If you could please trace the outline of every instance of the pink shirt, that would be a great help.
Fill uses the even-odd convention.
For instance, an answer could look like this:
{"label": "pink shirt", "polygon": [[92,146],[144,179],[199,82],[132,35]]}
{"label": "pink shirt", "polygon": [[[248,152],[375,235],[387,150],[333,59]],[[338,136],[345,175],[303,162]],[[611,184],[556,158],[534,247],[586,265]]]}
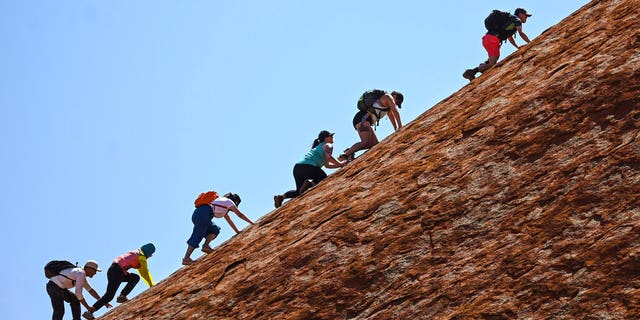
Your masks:
{"label": "pink shirt", "polygon": [[129,273],[127,270],[131,268],[138,269],[138,272],[148,285],[153,286],[153,280],[149,272],[148,267],[146,262],[146,258],[139,248],[135,250],[128,252],[114,259],[114,263],[117,263],[121,267],[125,274]]}
{"label": "pink shirt", "polygon": [[114,259],[114,263],[116,263],[125,271],[131,268],[132,268],[136,269],[140,267],[138,260],[139,253],[139,249],[137,250],[128,252]]}

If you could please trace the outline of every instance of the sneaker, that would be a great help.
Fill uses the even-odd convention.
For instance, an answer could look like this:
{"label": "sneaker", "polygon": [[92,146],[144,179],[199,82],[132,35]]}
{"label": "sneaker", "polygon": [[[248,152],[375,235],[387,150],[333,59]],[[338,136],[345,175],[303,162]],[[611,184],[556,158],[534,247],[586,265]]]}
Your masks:
{"label": "sneaker", "polygon": [[470,81],[474,79],[475,79],[475,71],[471,69],[466,69],[462,76]]}
{"label": "sneaker", "polygon": [[182,262],[183,265],[190,265],[196,262],[190,258],[186,258],[188,259],[183,259]]}
{"label": "sneaker", "polygon": [[280,195],[276,195],[275,197],[274,195],[274,204],[275,208],[279,208],[283,204],[284,196]]}
{"label": "sneaker", "polygon": [[82,315],[85,319],[89,320],[93,320],[96,319],[91,312],[87,311],[82,314]]}
{"label": "sneaker", "polygon": [[355,158],[355,154],[353,154],[347,155],[346,153],[342,153],[344,154],[339,155],[338,160],[341,161],[345,161],[350,162],[354,160]]}
{"label": "sneaker", "polygon": [[119,302],[120,304],[128,301],[129,300],[126,296],[122,295],[119,295],[116,300],[118,304]]}

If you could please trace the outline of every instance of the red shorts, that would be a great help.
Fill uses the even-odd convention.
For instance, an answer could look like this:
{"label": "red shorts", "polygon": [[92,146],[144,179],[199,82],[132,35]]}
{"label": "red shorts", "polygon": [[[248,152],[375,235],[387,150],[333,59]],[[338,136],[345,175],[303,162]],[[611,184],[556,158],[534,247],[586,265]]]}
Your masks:
{"label": "red shorts", "polygon": [[501,42],[499,38],[497,36],[489,34],[485,34],[482,38],[482,43],[487,52],[490,57],[499,57],[500,55],[500,50]]}

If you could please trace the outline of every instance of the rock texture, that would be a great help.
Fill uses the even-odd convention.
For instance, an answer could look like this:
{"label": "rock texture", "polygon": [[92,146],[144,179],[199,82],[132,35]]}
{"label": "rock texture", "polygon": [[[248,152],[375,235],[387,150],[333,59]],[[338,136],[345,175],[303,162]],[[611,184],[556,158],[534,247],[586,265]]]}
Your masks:
{"label": "rock texture", "polygon": [[640,0],[601,0],[590,3],[427,112],[310,191],[262,218],[257,225],[234,237],[194,265],[182,268],[153,288],[105,315],[105,319],[640,319],[640,19]]}

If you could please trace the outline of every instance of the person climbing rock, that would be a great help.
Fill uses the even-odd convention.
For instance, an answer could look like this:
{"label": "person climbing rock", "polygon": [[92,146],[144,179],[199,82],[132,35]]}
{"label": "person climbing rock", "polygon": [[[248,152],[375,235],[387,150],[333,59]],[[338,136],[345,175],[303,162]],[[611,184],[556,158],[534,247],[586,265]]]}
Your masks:
{"label": "person climbing rock", "polygon": [[470,81],[473,80],[478,72],[483,73],[497,63],[500,56],[500,49],[502,42],[508,40],[517,50],[521,47],[515,43],[514,36],[516,31],[526,43],[530,42],[529,37],[522,31],[522,24],[526,23],[528,17],[533,16],[522,8],[517,8],[512,16],[510,13],[497,10],[493,10],[491,14],[485,19],[485,25],[487,32],[482,39],[482,43],[488,54],[488,60],[481,64],[477,67],[472,69],[466,69],[462,76]]}
{"label": "person climbing rock", "polygon": [[401,106],[404,100],[403,94],[397,91],[392,91],[390,94],[382,90],[375,89],[367,91],[361,95],[357,105],[359,110],[355,115],[352,123],[361,140],[345,150],[337,159],[351,161],[355,158],[355,152],[369,149],[374,146],[379,142],[373,127],[378,124],[380,119],[387,115],[394,128],[395,131],[399,130],[402,126],[400,115],[398,110]]}
{"label": "person climbing rock", "polygon": [[252,225],[254,224],[249,218],[238,209],[241,199],[239,195],[234,193],[228,193],[221,197],[217,197],[217,193],[213,192],[214,194],[213,200],[200,203],[196,199],[196,208],[192,215],[192,221],[194,225],[192,233],[190,237],[187,241],[188,247],[182,261],[182,265],[189,265],[195,262],[190,256],[199,245],[203,238],[206,239],[201,250],[206,253],[214,251],[210,246],[210,242],[215,239],[220,232],[220,228],[212,222],[213,217],[224,218],[237,234],[240,232],[229,216],[229,211],[233,212],[241,219]]}
{"label": "person climbing rock", "polygon": [[[155,247],[153,243],[147,243],[139,248],[128,252],[120,256],[116,257],[107,272],[108,282],[106,292],[99,300],[94,303],[93,307],[93,311],[86,311],[83,315],[84,318],[90,320],[95,319],[93,313],[109,303],[114,297],[121,283],[125,282],[127,283],[116,300],[119,304],[128,301],[127,295],[131,292],[139,281],[140,277],[151,287],[154,285],[152,277],[149,272],[147,263],[147,259],[151,257],[155,251]],[[140,276],[127,271],[132,268],[137,269]]]}
{"label": "person climbing rock", "polygon": [[[92,278],[98,272],[102,271],[99,267],[97,262],[93,260],[89,260],[85,264],[83,268],[70,266],[61,270],[52,276],[46,286],[47,292],[50,298],[53,309],[52,320],[62,320],[65,312],[64,303],[65,301],[69,303],[72,311],[72,319],[76,320],[80,320],[81,312],[81,303],[90,313],[96,310],[86,302],[82,293],[83,289],[90,293],[97,301],[101,298],[91,286],[86,277]],[[74,288],[74,293],[69,292],[69,288]],[[106,304],[107,308],[111,308],[111,304]]]}
{"label": "person climbing rock", "polygon": [[293,168],[293,174],[296,185],[296,189],[274,196],[274,204],[277,209],[282,205],[284,200],[297,197],[303,193],[309,188],[325,179],[327,175],[322,169],[323,166],[330,169],[343,167],[348,162],[336,160],[332,155],[333,149],[333,138],[334,134],[326,130],[322,130],[312,144],[311,150],[306,153],[302,160],[295,164]]}

